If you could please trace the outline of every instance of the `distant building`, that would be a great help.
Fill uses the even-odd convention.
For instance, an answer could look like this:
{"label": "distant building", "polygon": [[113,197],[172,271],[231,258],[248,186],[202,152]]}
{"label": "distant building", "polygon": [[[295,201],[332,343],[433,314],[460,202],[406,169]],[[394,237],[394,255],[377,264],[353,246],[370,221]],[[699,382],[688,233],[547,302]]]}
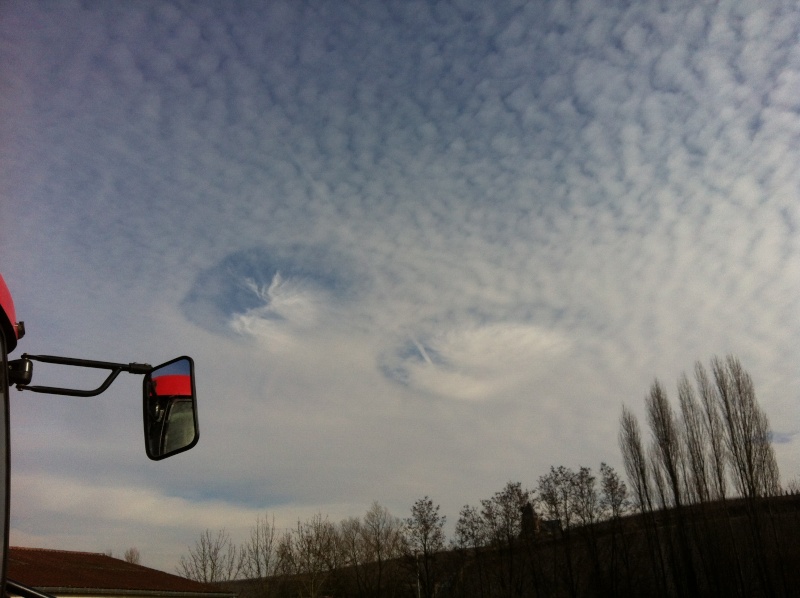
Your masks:
{"label": "distant building", "polygon": [[528,501],[521,509],[521,537],[534,538],[544,534],[552,536],[560,534],[562,531],[561,519],[547,520],[543,520],[535,511],[532,504]]}
{"label": "distant building", "polygon": [[10,547],[8,554],[7,577],[19,583],[59,597],[74,598],[235,598],[236,594],[222,590],[217,586],[209,585],[98,553],[80,552],[31,548]]}
{"label": "distant building", "polygon": [[539,526],[542,533],[555,536],[556,535],[560,535],[562,532],[562,524],[560,519],[555,519],[551,520],[541,520]]}

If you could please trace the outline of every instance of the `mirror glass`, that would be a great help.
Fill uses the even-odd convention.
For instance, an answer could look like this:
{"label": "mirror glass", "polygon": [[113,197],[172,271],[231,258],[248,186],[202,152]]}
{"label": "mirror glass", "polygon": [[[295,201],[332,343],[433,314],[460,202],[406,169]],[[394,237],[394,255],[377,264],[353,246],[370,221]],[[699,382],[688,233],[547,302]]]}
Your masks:
{"label": "mirror glass", "polygon": [[144,429],[146,452],[150,459],[159,460],[192,448],[197,443],[199,436],[197,416],[193,361],[188,357],[180,357],[154,368],[143,380],[143,399]]}

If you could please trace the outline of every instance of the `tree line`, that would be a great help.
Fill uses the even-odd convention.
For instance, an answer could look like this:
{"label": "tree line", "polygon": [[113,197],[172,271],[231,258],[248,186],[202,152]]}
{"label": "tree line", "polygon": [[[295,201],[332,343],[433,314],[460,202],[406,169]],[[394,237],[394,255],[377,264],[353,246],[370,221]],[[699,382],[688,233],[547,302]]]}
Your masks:
{"label": "tree line", "polygon": [[288,530],[278,530],[268,516],[259,517],[244,544],[235,545],[226,531],[205,531],[179,562],[178,573],[202,582],[227,582],[244,598],[348,596],[360,597],[509,596],[785,596],[799,581],[800,552],[790,540],[800,527],[797,497],[783,495],[767,417],[756,401],[752,380],[736,358],[712,359],[710,372],[699,362],[695,367],[693,383],[685,374],[678,380],[678,408],[674,410],[661,383],[656,379],[644,401],[649,443],[632,411],[624,406],[620,420],[619,442],[628,483],[610,466],[602,462],[596,475],[589,467],[552,466],[532,490],[512,481],[491,497],[461,508],[452,539],[445,538],[445,515],[428,495],[416,501],[405,519],[396,517],[375,501],[363,517],[350,517],[335,524],[320,513]]}
{"label": "tree line", "polygon": [[758,404],[752,379],[736,357],[712,358],[710,371],[698,362],[694,367],[694,383],[685,373],[678,380],[678,411],[674,410],[661,383],[655,380],[645,400],[646,416],[650,432],[650,446],[646,446],[637,420],[630,410],[623,407],[619,440],[626,471],[644,535],[646,562],[659,595],[790,596],[799,579],[787,568],[800,562],[788,529],[797,529],[797,501],[779,500],[783,493],[767,416]]}

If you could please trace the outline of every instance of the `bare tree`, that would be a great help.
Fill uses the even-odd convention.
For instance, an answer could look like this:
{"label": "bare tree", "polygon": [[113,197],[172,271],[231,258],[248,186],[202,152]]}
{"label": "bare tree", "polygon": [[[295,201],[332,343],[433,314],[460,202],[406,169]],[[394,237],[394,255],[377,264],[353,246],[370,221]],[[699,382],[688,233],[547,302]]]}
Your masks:
{"label": "bare tree", "polygon": [[140,552],[137,547],[131,547],[126,550],[124,554],[124,560],[128,563],[139,565],[141,561],[141,557]]}
{"label": "bare tree", "polygon": [[[531,492],[522,488],[520,483],[508,482],[502,491],[496,492],[491,499],[482,500],[480,510],[467,505],[461,510],[460,517],[456,525],[454,544],[460,551],[465,563],[470,549],[474,558],[474,563],[478,576],[478,594],[523,595],[525,577],[523,535],[523,511],[530,508]],[[491,555],[491,562],[486,555]]]}
{"label": "bare tree", "polygon": [[476,508],[469,505],[465,505],[460,512],[460,515],[455,528],[455,535],[453,543],[456,548],[465,549],[477,549],[483,546],[486,542],[486,533],[482,523],[480,514]]}
{"label": "bare tree", "polygon": [[622,560],[630,574],[630,565],[625,537],[622,533],[622,516],[627,513],[630,505],[628,495],[627,486],[614,469],[605,463],[601,463],[600,467],[601,485],[600,506],[603,517],[611,520],[610,568],[611,572],[609,594],[613,596],[618,595],[618,587],[623,576],[619,563],[620,559],[620,541],[625,542],[622,547]]}
{"label": "bare tree", "polygon": [[504,546],[508,546],[521,536],[522,530],[522,512],[531,499],[531,492],[522,488],[520,482],[508,482],[502,491],[495,493],[491,499],[481,500],[481,515],[486,531],[487,538],[490,543]]}
{"label": "bare tree", "polygon": [[274,575],[277,567],[277,551],[276,530],[274,524],[274,516],[271,521],[266,514],[264,517],[258,516],[255,526],[251,530],[249,538],[241,547],[242,573],[245,577],[252,579],[265,578]]}
{"label": "bare tree", "polygon": [[666,591],[666,574],[664,561],[658,529],[653,513],[653,491],[650,481],[650,469],[643,445],[638,421],[632,412],[623,406],[619,439],[624,464],[629,481],[633,486],[636,505],[642,514],[645,527],[645,532],[651,563],[656,580],[656,587],[660,589],[663,595]]}
{"label": "bare tree", "polygon": [[430,598],[434,595],[436,582],[435,555],[444,549],[445,541],[445,535],[443,529],[446,522],[446,517],[439,514],[440,505],[434,505],[430,497],[426,496],[413,504],[411,517],[405,520],[406,548],[409,554],[413,557],[422,593],[426,598]]}
{"label": "bare tree", "polygon": [[264,517],[258,516],[255,526],[251,530],[249,538],[241,547],[242,576],[255,581],[258,585],[261,596],[266,597],[272,594],[272,578],[278,572],[278,550],[274,517],[270,520],[265,513]]}
{"label": "bare tree", "polygon": [[[776,589],[770,577],[776,561],[785,588],[786,570],[778,559],[767,556],[770,551],[780,553],[778,527],[770,511],[772,502],[756,500],[780,493],[780,479],[766,415],[757,403],[752,379],[734,356],[712,359],[710,377],[700,363],[695,364],[696,391],[685,374],[677,381],[681,419],[675,417],[660,382],[655,381],[645,402],[648,421],[652,434],[652,444],[646,459],[636,419],[623,407],[620,437],[624,463],[645,523],[651,553],[660,572],[658,588],[667,582],[665,562],[659,551],[663,545],[671,559],[671,579],[676,591],[692,595],[701,587],[700,573],[705,573],[711,586],[724,593],[736,587],[727,581],[734,572],[740,589],[745,588],[746,569],[754,563],[763,592],[770,594]],[[725,501],[730,480],[737,494],[744,497],[751,543],[744,550],[754,556],[750,564],[741,558],[738,544],[743,536],[732,525],[731,514]],[[685,506],[691,503],[700,503],[701,517],[684,517]],[[727,531],[713,523],[719,512],[727,516]],[[652,514],[657,498],[662,510],[659,526]],[[730,553],[719,554],[723,539],[730,545]],[[764,532],[771,529],[772,536],[768,539]],[[721,500],[721,505],[704,507]]]}
{"label": "bare tree", "polygon": [[[678,537],[678,556],[674,558],[673,577],[677,587],[685,586],[686,595],[697,595],[698,585],[690,540],[682,512],[684,502],[685,482],[685,465],[683,447],[675,416],[661,384],[656,379],[646,399],[648,419],[653,437],[653,470],[664,506],[674,506],[676,511],[675,525]],[[666,511],[664,516],[669,516],[670,511]]]}
{"label": "bare tree", "polygon": [[589,467],[581,466],[578,471],[573,473],[572,478],[574,511],[579,535],[583,540],[591,561],[593,577],[591,585],[599,590],[604,594],[608,593],[602,569],[600,553],[595,525],[600,519],[602,515],[601,503],[596,484],[596,478]]}
{"label": "bare tree", "polygon": [[[284,532],[279,538],[277,546],[277,565],[279,575],[288,576],[298,575],[302,572],[300,566],[299,560],[296,554],[295,540],[293,530],[289,530]],[[298,521],[298,527],[301,522]]]}
{"label": "bare tree", "polygon": [[[486,533],[479,512],[475,506],[465,505],[461,510],[455,528],[452,544],[461,558],[462,575],[458,576],[463,578],[463,572],[471,561],[474,562],[474,568],[477,573],[477,587],[475,593],[483,598],[485,590],[485,563],[483,547],[486,542]],[[460,583],[470,582],[474,583],[472,578],[468,577]],[[466,591],[466,587],[462,589]]]}
{"label": "bare tree", "polygon": [[709,479],[709,441],[707,429],[704,423],[703,412],[698,402],[693,388],[686,375],[682,375],[678,383],[678,392],[683,428],[683,438],[688,469],[686,478],[687,494],[692,502],[706,503],[710,500],[711,494]]}
{"label": "bare tree", "polygon": [[551,466],[550,471],[547,475],[540,476],[538,482],[538,491],[539,501],[542,506],[544,514],[550,519],[559,521],[563,530],[571,527],[576,510],[575,505],[575,474],[572,470],[562,466],[557,467]]}
{"label": "bare tree", "polygon": [[684,470],[682,444],[674,414],[661,384],[656,380],[651,387],[650,392],[646,399],[646,404],[648,419],[653,437],[654,471],[658,469],[663,474],[671,496],[671,504],[679,508],[683,502],[682,497],[684,486]]}
{"label": "bare tree", "polygon": [[360,517],[350,517],[340,522],[338,528],[339,544],[344,564],[348,567],[355,579],[357,591],[359,596],[368,594],[369,578],[368,568],[370,561],[370,554],[364,538],[364,530]]}
{"label": "bare tree", "polygon": [[757,403],[752,379],[735,357],[729,355],[724,362],[715,357],[712,361],[712,368],[717,388],[717,396],[725,424],[726,438],[736,486],[742,496],[752,498],[777,494],[780,489],[779,471],[770,438],[770,430],[767,416]]}
{"label": "bare tree", "polygon": [[189,555],[181,557],[177,569],[178,573],[187,578],[206,583],[232,580],[238,576],[241,570],[241,561],[240,554],[237,548],[232,542],[227,532],[223,529],[214,534],[206,528],[194,546],[189,548]]}
{"label": "bare tree", "polygon": [[334,559],[337,552],[338,539],[336,529],[326,518],[319,514],[305,522],[298,521],[295,529],[287,532],[281,537],[277,545],[278,571],[285,575],[296,576],[303,585],[304,593],[311,598],[317,598],[323,594],[329,577],[335,566]]}
{"label": "bare tree", "polygon": [[627,487],[625,483],[613,468],[605,463],[601,463],[600,469],[601,477],[601,490],[600,505],[605,517],[612,519],[619,519],[627,512],[630,505],[629,500]]}
{"label": "bare tree", "polygon": [[549,519],[557,521],[560,525],[562,532],[562,539],[560,544],[564,552],[564,562],[566,566],[564,572],[564,579],[570,596],[576,596],[578,591],[577,584],[577,578],[573,555],[573,545],[572,530],[574,519],[578,511],[577,506],[577,482],[575,472],[563,466],[555,467],[551,466],[549,473],[538,478],[538,496],[543,512]]}
{"label": "bare tree", "polygon": [[590,526],[597,522],[600,517],[600,501],[596,486],[596,478],[588,467],[580,467],[573,477],[574,491],[574,500],[575,514],[579,525]]}
{"label": "bare tree", "polygon": [[[769,558],[770,548],[780,551],[774,517],[770,517],[773,547],[764,534],[764,526],[757,499],[775,495],[780,492],[780,478],[771,438],[767,416],[758,405],[752,380],[737,358],[730,355],[723,361],[715,357],[712,361],[712,370],[716,384],[717,398],[722,418],[728,454],[735,488],[746,500],[752,546],[751,551],[754,555],[760,582],[765,593],[771,596],[776,590],[771,570],[774,559]],[[782,561],[778,559],[781,581],[786,592],[786,579]]]}
{"label": "bare tree", "polygon": [[387,562],[400,556],[404,553],[404,539],[402,522],[397,518],[391,515],[387,508],[374,501],[365,515],[363,521],[364,540],[371,560],[375,569],[375,576],[374,583],[379,595],[386,581],[386,568]]}
{"label": "bare tree", "polygon": [[523,595],[525,591],[524,585],[526,581],[524,565],[525,557],[520,540],[523,532],[523,512],[532,500],[532,492],[522,488],[521,483],[509,481],[501,491],[495,493],[491,499],[481,501],[481,513],[489,543],[498,549],[499,567],[494,569],[496,573],[496,581],[503,595]]}
{"label": "bare tree", "polygon": [[454,546],[459,549],[464,559],[464,563],[468,562],[467,555],[472,551],[474,569],[477,573],[477,595],[525,595],[523,585],[525,578],[523,544],[521,540],[523,533],[523,511],[530,506],[531,492],[522,488],[520,483],[508,482],[503,490],[495,493],[491,499],[482,500],[480,510],[468,505],[462,508],[455,530]]}
{"label": "bare tree", "polygon": [[649,476],[649,468],[643,445],[638,421],[632,412],[623,406],[619,441],[627,476],[633,487],[636,506],[643,512],[653,510],[652,491]]}
{"label": "bare tree", "polygon": [[710,500],[725,499],[727,494],[727,466],[728,456],[725,441],[725,432],[719,409],[719,405],[714,387],[703,365],[698,361],[695,366],[695,378],[703,408],[704,424],[711,458],[710,462],[711,474],[709,481],[709,496]]}

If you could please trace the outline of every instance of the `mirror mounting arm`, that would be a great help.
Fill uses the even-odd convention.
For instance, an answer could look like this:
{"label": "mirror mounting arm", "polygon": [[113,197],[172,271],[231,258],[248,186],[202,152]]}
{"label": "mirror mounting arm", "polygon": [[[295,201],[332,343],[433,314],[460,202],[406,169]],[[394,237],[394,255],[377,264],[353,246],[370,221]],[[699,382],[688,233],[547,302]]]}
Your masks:
{"label": "mirror mounting arm", "polygon": [[[133,363],[125,364],[56,356],[23,354],[20,360],[9,362],[10,370],[27,371],[27,376],[15,387],[19,390],[27,390],[35,392],[59,395],[82,397],[92,397],[103,393],[122,371],[134,374],[149,374],[154,368],[148,364]],[[32,366],[29,361],[37,361],[60,365],[111,370],[108,376],[98,388],[91,390],[85,390],[40,386],[29,386]]]}

